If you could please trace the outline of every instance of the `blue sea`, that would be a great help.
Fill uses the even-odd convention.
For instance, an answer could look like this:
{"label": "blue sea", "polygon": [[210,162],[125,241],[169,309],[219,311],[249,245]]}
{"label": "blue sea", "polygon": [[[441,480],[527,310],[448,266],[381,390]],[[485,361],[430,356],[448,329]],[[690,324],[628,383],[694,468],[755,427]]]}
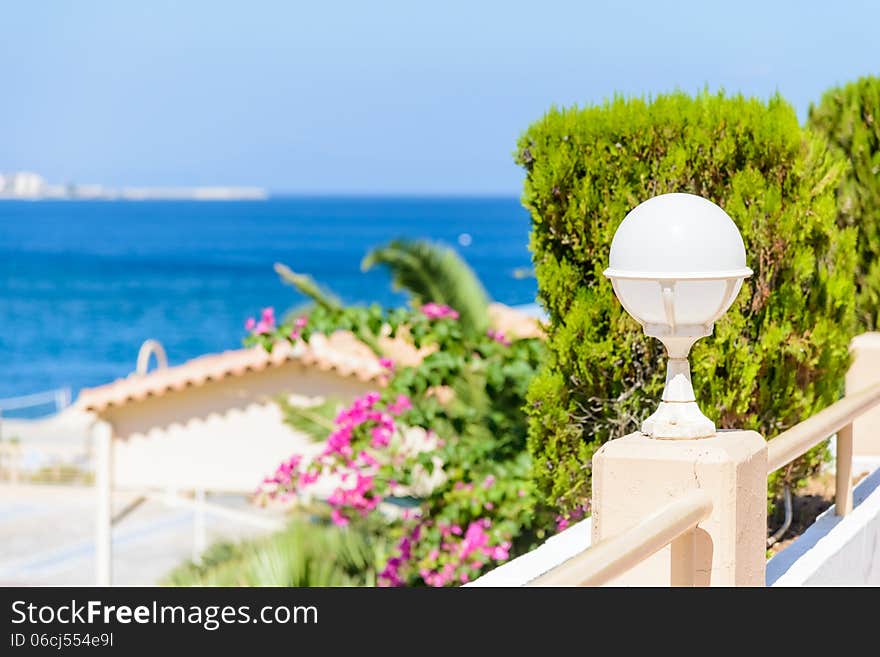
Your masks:
{"label": "blue sea", "polygon": [[389,274],[381,269],[362,274],[359,263],[367,250],[396,237],[427,238],[455,247],[479,275],[492,298],[511,305],[533,303],[536,291],[535,278],[515,278],[514,271],[531,266],[528,246],[529,217],[516,198],[277,198],[251,202],[56,202],[0,201],[0,399],[69,385],[75,390],[105,383],[132,372],[139,346],[149,337],[160,340],[173,365],[202,354],[240,347],[245,318],[272,304],[279,311],[304,301],[293,289],[280,283],[272,264],[280,261],[313,277],[347,302],[400,305],[406,298],[391,291]]}

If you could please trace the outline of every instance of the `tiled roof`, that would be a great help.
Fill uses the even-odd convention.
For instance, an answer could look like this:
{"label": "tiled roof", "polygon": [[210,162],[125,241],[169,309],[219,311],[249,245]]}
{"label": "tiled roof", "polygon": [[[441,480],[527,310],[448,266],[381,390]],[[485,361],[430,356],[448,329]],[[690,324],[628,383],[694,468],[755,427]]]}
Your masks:
{"label": "tiled roof", "polygon": [[[260,347],[233,350],[202,356],[173,367],[158,369],[143,375],[135,374],[98,387],[81,390],[76,403],[82,410],[101,411],[109,407],[202,385],[206,383],[282,365],[295,360],[305,367],[334,372],[341,376],[379,383],[384,370],[373,352],[350,332],[340,331],[329,336],[313,335],[308,344],[278,343],[270,354]],[[542,335],[540,326],[536,320],[502,304],[493,304],[490,308],[490,320],[493,326],[511,337],[530,337]],[[403,340],[381,339],[380,343],[384,353],[398,364],[407,365],[418,363],[425,355]]]}
{"label": "tiled roof", "polygon": [[544,338],[545,334],[539,320],[515,308],[499,303],[491,303],[488,309],[489,321],[494,329],[503,333],[509,338]]}

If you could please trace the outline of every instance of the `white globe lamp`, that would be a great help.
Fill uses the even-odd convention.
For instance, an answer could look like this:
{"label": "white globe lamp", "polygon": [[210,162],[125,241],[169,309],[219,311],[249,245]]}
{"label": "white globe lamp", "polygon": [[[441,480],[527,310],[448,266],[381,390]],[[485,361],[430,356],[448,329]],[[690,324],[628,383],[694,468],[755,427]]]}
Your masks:
{"label": "white globe lamp", "polygon": [[747,266],[743,240],[734,222],[719,206],[704,198],[692,194],[672,193],[650,198],[628,213],[614,235],[610,249],[609,268],[605,271],[622,306],[643,327],[645,334],[662,340],[669,357],[664,391],[659,408],[642,423],[641,432],[657,439],[690,439],[715,435],[715,424],[701,412],[695,400],[688,360],[689,350],[698,339],[712,334],[715,322],[727,311],[741,288],[743,280],[753,273]]}

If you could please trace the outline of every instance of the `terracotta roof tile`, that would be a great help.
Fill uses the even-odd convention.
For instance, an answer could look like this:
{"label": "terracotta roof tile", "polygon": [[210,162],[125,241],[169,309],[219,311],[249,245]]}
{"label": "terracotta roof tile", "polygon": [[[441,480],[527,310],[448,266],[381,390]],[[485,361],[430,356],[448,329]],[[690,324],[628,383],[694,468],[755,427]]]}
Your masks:
{"label": "terracotta roof tile", "polygon": [[108,407],[201,385],[233,376],[238,376],[279,366],[290,361],[298,361],[304,365],[324,371],[336,371],[340,376],[357,378],[363,381],[377,381],[384,370],[373,353],[349,333],[339,332],[330,336],[314,335],[309,344],[300,344],[278,343],[270,354],[260,347],[233,350],[202,356],[173,367],[155,370],[144,375],[133,374],[105,385],[80,391],[76,404],[85,410],[100,411]]}
{"label": "terracotta roof tile", "polygon": [[[109,407],[202,385],[206,383],[282,365],[290,361],[299,361],[302,365],[324,371],[333,371],[344,377],[355,377],[363,381],[381,383],[380,378],[384,371],[374,353],[350,332],[340,331],[328,336],[314,334],[308,344],[278,343],[270,354],[260,347],[233,350],[202,356],[173,367],[155,370],[143,375],[133,374],[105,385],[80,391],[76,404],[85,411],[101,411]],[[543,335],[539,322],[533,318],[501,304],[492,304],[489,309],[492,326],[512,337],[538,337]],[[380,338],[380,345],[387,356],[400,365],[414,365],[421,361],[430,350],[417,350],[403,339]]]}
{"label": "terracotta roof tile", "polygon": [[488,308],[489,322],[494,329],[503,332],[508,338],[545,338],[545,333],[539,320],[521,311],[501,303],[491,303]]}

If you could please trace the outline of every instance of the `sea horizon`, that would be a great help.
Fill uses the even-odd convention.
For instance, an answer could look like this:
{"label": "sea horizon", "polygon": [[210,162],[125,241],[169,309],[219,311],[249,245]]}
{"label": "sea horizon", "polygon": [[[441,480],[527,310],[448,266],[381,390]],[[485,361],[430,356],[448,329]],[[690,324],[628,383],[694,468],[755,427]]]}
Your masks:
{"label": "sea horizon", "polygon": [[111,203],[177,203],[195,202],[200,203],[259,203],[276,200],[489,200],[520,200],[522,196],[511,193],[500,193],[436,192],[424,193],[403,191],[403,192],[293,192],[277,192],[266,190],[266,197],[258,199],[248,198],[146,198],[111,197],[107,198],[69,197],[28,197],[0,196],[0,202],[7,203],[86,203],[90,202]]}

